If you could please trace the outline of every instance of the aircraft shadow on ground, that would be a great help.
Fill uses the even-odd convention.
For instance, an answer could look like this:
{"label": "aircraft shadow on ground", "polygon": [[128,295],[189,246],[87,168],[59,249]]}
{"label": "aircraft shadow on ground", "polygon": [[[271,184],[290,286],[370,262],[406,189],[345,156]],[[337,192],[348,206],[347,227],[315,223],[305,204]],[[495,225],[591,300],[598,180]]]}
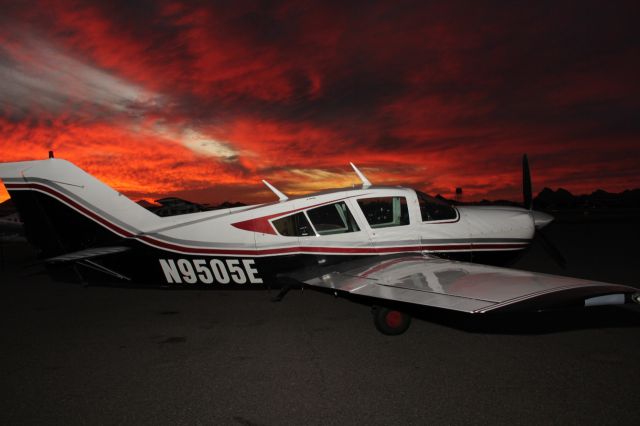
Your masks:
{"label": "aircraft shadow on ground", "polygon": [[[473,333],[498,334],[547,334],[577,330],[605,328],[640,328],[640,305],[583,307],[573,307],[537,312],[533,311],[478,314],[469,314],[435,308],[413,306],[401,304],[396,304],[388,306],[407,312],[416,320],[421,320]],[[18,276],[25,278],[48,274],[46,268],[38,261],[30,259],[18,263],[21,270]],[[72,268],[65,268],[67,273],[64,277],[58,277],[58,285],[67,284],[80,284],[77,274],[73,273]],[[357,304],[370,305],[376,302],[365,298],[346,296],[348,300]],[[111,282],[107,284],[92,284],[97,286],[133,288],[144,286]],[[266,300],[279,293],[275,287],[270,291],[265,290]],[[15,272],[16,264],[11,261],[13,267],[3,268],[0,273]],[[331,293],[320,289],[312,289],[322,293]]]}
{"label": "aircraft shadow on ground", "polygon": [[581,307],[535,312],[520,312],[477,314],[469,314],[430,309],[416,310],[411,314],[417,319],[427,321],[469,332],[492,334],[547,334],[586,329],[609,328],[640,328],[640,309],[634,306],[599,306],[586,308]]}
{"label": "aircraft shadow on ground", "polygon": [[[549,334],[576,330],[606,328],[640,328],[640,306],[631,304],[619,306],[595,306],[586,308],[581,306],[575,306],[539,311],[515,311],[495,313],[472,314],[429,307],[419,307],[397,303],[386,305],[390,308],[399,310],[410,314],[414,320],[425,321],[468,332],[488,334]],[[371,305],[372,301],[366,298],[347,296],[346,298],[355,303],[365,305]]]}

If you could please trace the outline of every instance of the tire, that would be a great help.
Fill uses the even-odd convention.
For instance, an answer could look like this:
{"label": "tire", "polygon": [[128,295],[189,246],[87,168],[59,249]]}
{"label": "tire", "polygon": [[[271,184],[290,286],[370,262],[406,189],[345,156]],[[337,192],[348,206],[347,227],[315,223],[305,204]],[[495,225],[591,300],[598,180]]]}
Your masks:
{"label": "tire", "polygon": [[383,307],[373,306],[373,315],[374,323],[378,331],[386,335],[399,335],[405,332],[409,328],[411,321],[411,316],[403,312]]}

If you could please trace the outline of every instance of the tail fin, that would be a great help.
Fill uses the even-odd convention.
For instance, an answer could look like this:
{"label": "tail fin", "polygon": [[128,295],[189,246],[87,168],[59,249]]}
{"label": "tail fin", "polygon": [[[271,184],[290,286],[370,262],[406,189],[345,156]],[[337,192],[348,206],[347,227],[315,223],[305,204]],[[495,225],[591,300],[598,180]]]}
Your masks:
{"label": "tail fin", "polygon": [[111,188],[68,161],[57,159],[9,163],[0,163],[0,176],[17,208],[24,223],[25,233],[30,242],[40,248],[45,256],[52,256],[93,247],[113,244],[123,239],[140,233],[143,229],[158,225],[162,219]]}

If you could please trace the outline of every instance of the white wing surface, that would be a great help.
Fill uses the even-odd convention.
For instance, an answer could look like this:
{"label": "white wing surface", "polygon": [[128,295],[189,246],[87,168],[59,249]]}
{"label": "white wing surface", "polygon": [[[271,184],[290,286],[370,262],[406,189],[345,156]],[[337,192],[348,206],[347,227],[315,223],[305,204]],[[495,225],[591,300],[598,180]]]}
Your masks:
{"label": "white wing surface", "polygon": [[638,292],[636,288],[628,286],[524,271],[448,260],[434,257],[405,255],[400,257],[370,259],[333,267],[326,267],[324,273],[311,277],[292,276],[308,285],[373,298],[472,313],[483,313],[491,311],[525,308],[540,309],[570,302],[579,302],[587,305],[623,303],[628,295]]}

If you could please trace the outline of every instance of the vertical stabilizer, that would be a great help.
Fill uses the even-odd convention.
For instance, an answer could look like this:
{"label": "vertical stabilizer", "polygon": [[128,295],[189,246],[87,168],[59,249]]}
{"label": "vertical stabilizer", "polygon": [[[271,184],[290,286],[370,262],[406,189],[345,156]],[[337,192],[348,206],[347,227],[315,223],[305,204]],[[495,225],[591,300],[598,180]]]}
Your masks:
{"label": "vertical stabilizer", "polygon": [[52,158],[47,160],[7,163],[0,163],[0,176],[19,212],[23,221],[27,238],[49,256],[106,244],[110,244],[135,235],[160,224],[161,218],[116,191],[68,161]]}

